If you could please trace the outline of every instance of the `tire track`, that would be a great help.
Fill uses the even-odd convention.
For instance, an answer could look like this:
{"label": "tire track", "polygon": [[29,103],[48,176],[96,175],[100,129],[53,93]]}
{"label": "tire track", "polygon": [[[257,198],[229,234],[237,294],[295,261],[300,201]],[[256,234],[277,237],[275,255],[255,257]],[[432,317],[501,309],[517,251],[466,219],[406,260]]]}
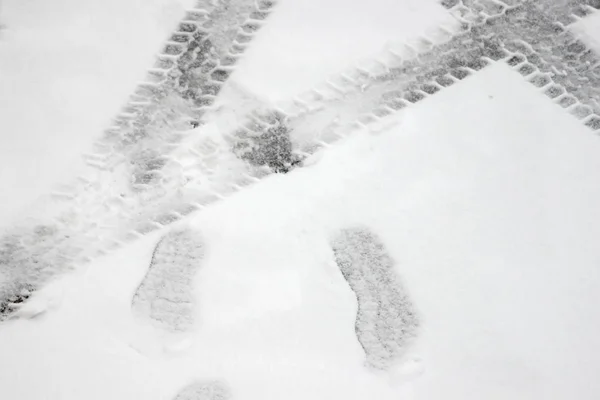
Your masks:
{"label": "tire track", "polygon": [[[201,124],[203,115],[211,110],[211,106],[222,87],[234,70],[235,65],[274,6],[274,1],[232,0],[214,2],[205,0],[199,2],[196,8],[188,12],[164,46],[154,66],[150,69],[144,82],[140,84],[128,102],[96,145],[97,154],[89,156],[89,165],[103,169],[126,157],[143,172],[150,156],[142,153],[151,148],[159,155],[166,155],[182,138],[182,132]],[[148,184],[148,180],[140,177],[134,181],[134,185]],[[160,160],[151,160],[154,166],[160,166]],[[94,162],[93,157],[102,158],[103,162]],[[161,168],[149,167],[149,171]]]}
{"label": "tire track", "polygon": [[[166,186],[161,177],[169,154],[177,147],[191,127],[201,124],[221,88],[234,70],[235,65],[274,7],[275,0],[200,0],[195,8],[189,11],[164,46],[155,64],[113,123],[93,146],[93,153],[84,156],[90,171],[67,185],[63,185],[35,206],[44,209],[40,218],[33,218],[5,233],[0,240],[0,290],[1,322],[18,307],[8,299],[18,296],[26,285],[32,291],[57,273],[68,271],[78,264],[122,246],[148,232],[170,223],[195,209],[192,205],[183,203],[176,192],[176,200],[161,186]],[[64,203],[58,210],[45,208],[46,204],[57,202]],[[170,206],[156,205],[161,199],[167,204],[178,203]],[[129,228],[123,230],[124,221],[131,221]]]}
{"label": "tire track", "polygon": [[[102,221],[103,226],[84,226],[80,235],[74,232],[68,236],[79,238],[80,252],[77,263],[86,262],[124,245],[150,232],[160,229],[194,211],[205,207],[275,172],[285,172],[300,165],[303,158],[357,131],[366,129],[377,130],[387,123],[387,117],[437,91],[428,90],[424,85],[436,86],[436,78],[447,86],[469,75],[466,68],[459,66],[448,70],[427,68],[419,58],[440,51],[429,38],[422,41],[427,52],[420,54],[411,46],[385,51],[382,56],[386,61],[376,60],[371,65],[361,66],[345,72],[337,79],[325,85],[329,92],[321,88],[308,92],[312,97],[317,91],[320,97],[311,104],[306,101],[306,95],[294,100],[290,107],[277,110],[257,110],[249,115],[242,127],[223,138],[203,138],[173,152],[161,171],[163,178],[160,193],[154,192],[142,202],[114,194],[114,182],[108,181],[98,189],[87,192],[87,202],[76,207],[88,214],[74,217],[82,221]],[[297,141],[297,132],[302,125],[309,126],[317,135]],[[466,32],[454,37],[444,49],[454,54],[453,44],[469,38]],[[251,147],[256,151],[245,158],[240,145],[245,140],[254,142]],[[113,194],[109,202],[99,203],[95,193],[110,193],[111,189]],[[295,133],[288,139],[281,135],[281,125],[288,127],[285,133]],[[449,33],[441,31],[441,41],[448,40]],[[340,123],[339,112],[343,113],[344,117]],[[278,150],[272,150],[274,141]],[[331,115],[333,109],[338,115]],[[72,223],[66,227],[76,226]]]}
{"label": "tire track", "polygon": [[[593,0],[572,0],[564,1],[546,0],[540,1],[518,0],[485,0],[471,1],[463,0],[442,2],[462,23],[466,24],[473,35],[480,38],[494,38],[512,57],[506,60],[512,66],[518,66],[517,70],[533,85],[542,89],[546,95],[568,110],[588,127],[594,131],[600,131],[600,56],[568,30],[569,25],[600,10],[600,2]],[[490,16],[482,9],[482,4],[498,4],[505,3],[505,11],[501,14]]]}
{"label": "tire track", "polygon": [[[135,190],[126,182],[119,182],[115,177],[125,178],[133,173],[122,159],[107,170],[107,163],[94,177],[79,177],[76,186],[54,193],[53,197],[65,199],[65,208],[45,224],[37,220],[6,235],[0,244],[0,261],[8,276],[0,291],[0,299],[17,296],[26,281],[33,289],[58,272],[103,255],[153,231],[162,229],[172,223],[274,173],[284,173],[301,166],[306,157],[358,131],[382,129],[399,112],[452,85],[494,62],[506,62],[557,103],[566,108],[592,130],[600,131],[600,117],[597,111],[600,73],[596,54],[583,46],[563,27],[560,10],[569,15],[584,7],[588,11],[598,8],[596,2],[571,2],[551,5],[512,0],[442,1],[461,24],[460,30],[440,29],[436,37],[424,37],[410,45],[386,50],[369,64],[352,68],[274,109],[257,109],[246,116],[242,125],[223,137],[203,137],[178,140],[166,147],[141,139],[138,149],[149,150],[149,154],[132,152],[143,169],[153,173],[144,183],[138,182]],[[154,158],[153,146],[161,150],[159,161]],[[189,115],[177,110],[176,115]]]}

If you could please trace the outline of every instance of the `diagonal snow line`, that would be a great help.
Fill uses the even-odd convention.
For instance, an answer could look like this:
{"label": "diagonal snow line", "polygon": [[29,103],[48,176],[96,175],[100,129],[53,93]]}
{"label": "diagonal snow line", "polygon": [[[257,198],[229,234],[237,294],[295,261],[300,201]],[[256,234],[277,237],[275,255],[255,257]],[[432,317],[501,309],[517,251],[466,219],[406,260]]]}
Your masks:
{"label": "diagonal snow line", "polygon": [[[115,128],[107,130],[101,140],[105,145],[108,139],[114,153],[129,155],[149,140],[163,140],[155,134],[164,125],[171,130],[190,129],[188,121],[202,118],[203,114],[209,111],[212,100],[234,69],[235,62],[240,56],[236,38],[243,36],[246,42],[250,41],[261,25],[254,15],[260,9],[262,14],[267,15],[270,9],[262,3],[257,4],[250,0],[229,0],[214,7],[207,3],[205,13],[196,15],[194,19],[184,19],[179,25],[175,34],[176,41],[170,40],[166,41],[163,53],[159,55],[154,68],[150,69],[147,81],[140,84],[132,98],[123,108],[123,112],[116,117],[116,121],[121,121]],[[234,46],[238,54],[232,54]],[[191,78],[193,72],[193,83]]]}
{"label": "diagonal snow line", "polygon": [[[243,163],[238,163],[237,171],[230,173],[231,164],[235,161],[235,157],[229,162],[221,158],[215,162],[229,173],[223,176],[221,180],[215,182],[215,186],[206,187],[205,177],[206,173],[205,166],[200,165],[197,169],[188,172],[188,179],[182,187],[169,187],[164,193],[176,193],[161,198],[160,202],[151,207],[147,207],[145,212],[138,212],[136,217],[126,221],[120,230],[126,230],[126,226],[140,226],[133,229],[143,234],[159,229],[158,225],[148,221],[158,221],[161,215],[173,210],[180,214],[186,215],[226,197],[249,185],[257,182],[274,172],[267,167],[256,167]],[[362,124],[358,122],[342,128],[335,136],[334,140],[329,140],[326,133],[317,137],[312,140],[312,145],[306,146],[300,151],[310,154],[317,150],[324,141],[331,142],[338,140],[353,132],[364,130],[365,127],[370,130],[374,131],[378,128],[370,123]],[[374,119],[373,121],[386,123],[385,117],[393,114],[390,112]],[[177,182],[177,177],[172,177],[171,181]],[[165,225],[174,221],[167,220]],[[229,157],[234,157],[229,152]],[[188,209],[184,212],[177,211]],[[103,248],[95,251],[103,251]]]}

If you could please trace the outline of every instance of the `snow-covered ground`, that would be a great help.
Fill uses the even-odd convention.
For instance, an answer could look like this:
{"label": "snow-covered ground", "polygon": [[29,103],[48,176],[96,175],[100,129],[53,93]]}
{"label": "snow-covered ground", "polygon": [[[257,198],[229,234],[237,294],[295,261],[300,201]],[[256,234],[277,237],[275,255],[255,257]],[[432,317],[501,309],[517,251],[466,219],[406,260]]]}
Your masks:
{"label": "snow-covered ground", "polygon": [[[181,388],[196,380],[225,381],[235,399],[596,399],[600,394],[600,316],[595,310],[600,301],[600,251],[596,243],[600,233],[600,139],[505,64],[497,64],[408,108],[397,117],[395,125],[379,133],[362,132],[312,157],[310,165],[285,175],[275,175],[178,223],[173,229],[184,228],[200,232],[206,252],[193,286],[197,301],[194,329],[184,333],[164,333],[132,314],[131,301],[146,273],[162,233],[156,233],[51,283],[32,298],[22,312],[48,311],[30,320],[7,321],[0,326],[0,397],[10,399],[172,399]],[[70,2],[61,14],[41,1],[13,2],[2,8],[9,31],[0,43],[1,81],[2,182],[8,190],[1,195],[3,222],[65,175],[67,167],[91,143],[150,62],[154,49],[177,20],[184,1]],[[268,101],[286,99],[389,43],[411,39],[440,23],[452,23],[434,1],[370,1],[368,8],[358,2],[285,0],[250,48],[236,71],[235,82]],[[354,333],[357,301],[336,264],[329,240],[342,228],[364,225],[379,236],[390,253],[420,321],[418,337],[400,364],[388,372],[370,372],[364,365],[365,355]],[[70,29],[89,33],[58,46]],[[31,22],[43,18],[48,26]]]}
{"label": "snow-covered ground", "polygon": [[132,1],[111,0],[102,2],[63,0],[49,2],[40,0],[9,0],[3,2],[0,19],[5,27],[0,42],[0,110],[1,116],[0,179],[6,189],[0,192],[0,224],[5,224],[26,212],[23,208],[48,191],[57,183],[73,175],[73,168],[79,168],[81,154],[89,150],[92,142],[118,111],[152,62],[158,47],[180,19],[185,6],[193,4],[191,0],[166,0]]}

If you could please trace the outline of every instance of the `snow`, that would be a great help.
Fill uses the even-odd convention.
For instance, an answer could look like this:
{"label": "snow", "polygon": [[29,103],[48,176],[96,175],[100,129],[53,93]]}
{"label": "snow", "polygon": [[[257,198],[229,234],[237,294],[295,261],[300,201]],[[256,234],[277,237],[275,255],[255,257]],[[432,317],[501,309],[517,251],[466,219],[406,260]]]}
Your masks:
{"label": "snow", "polygon": [[11,189],[0,192],[0,224],[4,225],[25,213],[25,208],[79,167],[81,154],[90,150],[93,141],[109,123],[151,65],[159,45],[167,36],[180,19],[184,9],[192,4],[193,0],[173,0],[129,1],[111,0],[99,2],[67,0],[49,2],[41,0],[9,0],[3,2],[1,12],[3,28],[0,43],[0,116],[2,122],[2,145],[0,149],[0,180]]}
{"label": "snow", "polygon": [[600,51],[600,13],[596,12],[590,16],[577,22],[572,29],[574,32],[578,33],[583,41],[597,52]]}
{"label": "snow", "polygon": [[[35,319],[9,321],[0,326],[0,396],[12,399],[173,399],[180,389],[195,381],[223,380],[237,399],[579,399],[597,399],[600,389],[596,374],[600,367],[600,316],[595,310],[600,301],[600,252],[596,243],[600,233],[600,141],[588,129],[504,64],[496,64],[404,110],[394,126],[376,135],[363,132],[315,156],[310,165],[286,175],[275,175],[176,225],[201,231],[207,253],[193,285],[198,302],[193,332],[183,335],[164,334],[132,316],[131,299],[147,271],[159,234],[154,234],[48,284],[21,310]],[[47,20],[57,25],[46,32],[49,47],[70,28],[63,21],[94,16],[99,22],[90,29],[90,42],[99,44],[106,71],[89,59],[90,72],[82,78],[98,91],[92,110],[78,100],[84,89],[66,68],[72,57],[50,67],[42,65],[43,55],[57,54],[58,50],[37,54],[32,39],[43,27],[27,25],[23,12],[51,13],[41,2],[19,3],[5,21],[16,30],[1,50],[12,63],[10,78],[0,80],[2,106],[15,103],[15,110],[1,124],[20,131],[8,139],[2,178],[9,189],[2,198],[4,220],[62,173],[67,161],[48,172],[39,172],[60,159],[66,142],[72,155],[79,154],[126,95],[177,16],[175,11],[156,27],[152,15],[180,7],[180,2],[163,0],[147,3],[138,2],[68,3],[73,15],[58,13]],[[364,367],[364,354],[355,336],[356,300],[334,261],[329,241],[342,228],[363,225],[377,233],[389,251],[422,323],[417,339],[400,366],[387,373],[373,373]],[[323,61],[323,69],[299,71],[300,55],[290,51],[290,62],[266,56],[292,31],[293,9],[316,10],[315,2],[281,4],[289,14],[273,18],[272,32],[259,37],[236,72],[238,82],[271,99],[286,98],[376,47],[392,31],[393,17],[380,21],[384,0],[369,19],[352,13],[348,21],[368,21],[372,38],[353,49],[337,46],[338,36],[311,49],[315,62],[328,50],[339,49],[340,65],[333,55]],[[103,24],[120,14],[124,25],[139,11],[135,43],[148,48],[134,49],[98,33]],[[23,93],[34,93],[34,84],[19,67],[30,56],[30,74],[52,73],[52,79],[39,79],[38,103],[30,103],[31,95],[17,96],[13,85],[23,85]],[[54,147],[24,145],[40,138],[43,132],[65,132]],[[32,105],[52,119],[28,118],[35,125],[28,130],[20,122]],[[60,80],[68,106],[57,112],[51,96]],[[318,1],[319,7],[340,9],[338,0]],[[283,87],[283,77],[298,74],[298,81]],[[341,18],[323,16],[322,27]],[[88,46],[81,48],[75,59],[85,59]],[[407,9],[417,13],[417,2],[407,2]],[[350,4],[347,12],[360,13],[359,6]],[[27,188],[16,184],[30,176]]]}

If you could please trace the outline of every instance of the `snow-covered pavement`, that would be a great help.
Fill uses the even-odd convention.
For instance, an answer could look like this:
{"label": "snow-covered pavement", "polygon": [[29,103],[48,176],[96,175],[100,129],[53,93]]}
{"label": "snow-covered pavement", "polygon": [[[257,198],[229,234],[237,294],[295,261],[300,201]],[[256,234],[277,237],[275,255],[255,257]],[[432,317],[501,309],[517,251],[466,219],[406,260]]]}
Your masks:
{"label": "snow-covered pavement", "polygon": [[[39,289],[17,312],[24,317],[0,324],[0,397],[14,399],[376,399],[596,399],[600,394],[596,373],[600,368],[600,280],[598,238],[600,234],[600,138],[560,103],[523,76],[520,63],[492,62],[486,67],[389,117],[378,129],[358,125],[351,134],[308,156],[302,167],[285,174],[273,174],[180,220],[64,274]],[[71,3],[71,13],[55,14],[39,1],[9,3],[3,8],[9,30],[0,46],[0,113],[1,140],[8,145],[1,169],[7,191],[2,196],[4,225],[54,183],[77,175],[76,159],[94,140],[151,62],[153,52],[188,4],[174,0],[146,2]],[[294,2],[283,0],[248,48],[218,101],[223,111],[194,132],[213,138],[238,125],[247,109],[284,104],[287,99],[320,83],[358,60],[419,37],[442,23],[454,30],[457,23],[438,2],[374,0],[368,6],[331,0]],[[323,113],[294,120],[299,142],[327,124],[321,121],[336,113],[343,120],[372,105],[380,87],[372,84],[359,96],[332,103]],[[57,59],[55,68],[44,64],[35,46],[51,47],[70,30],[89,30],[88,41],[78,34],[69,48],[82,51]],[[163,329],[172,305],[181,299],[185,296],[184,329]],[[593,49],[596,36],[592,16],[569,28]],[[25,16],[46,15],[47,35],[37,42],[41,28]],[[16,153],[26,142],[55,139],[55,144]],[[85,78],[64,69],[66,65],[88,65]],[[92,108],[79,101],[84,90],[95,102]],[[99,28],[122,18],[110,35]],[[191,274],[180,267],[200,258]],[[238,171],[233,163],[211,169]],[[85,58],[91,51],[105,68]],[[29,115],[33,106],[49,118]],[[131,30],[131,43],[117,40]],[[161,306],[153,306],[151,295],[156,292]],[[22,125],[25,114],[36,129]],[[27,188],[17,185],[31,175]],[[170,242],[183,234],[187,240]],[[58,92],[66,101],[53,100]]]}

